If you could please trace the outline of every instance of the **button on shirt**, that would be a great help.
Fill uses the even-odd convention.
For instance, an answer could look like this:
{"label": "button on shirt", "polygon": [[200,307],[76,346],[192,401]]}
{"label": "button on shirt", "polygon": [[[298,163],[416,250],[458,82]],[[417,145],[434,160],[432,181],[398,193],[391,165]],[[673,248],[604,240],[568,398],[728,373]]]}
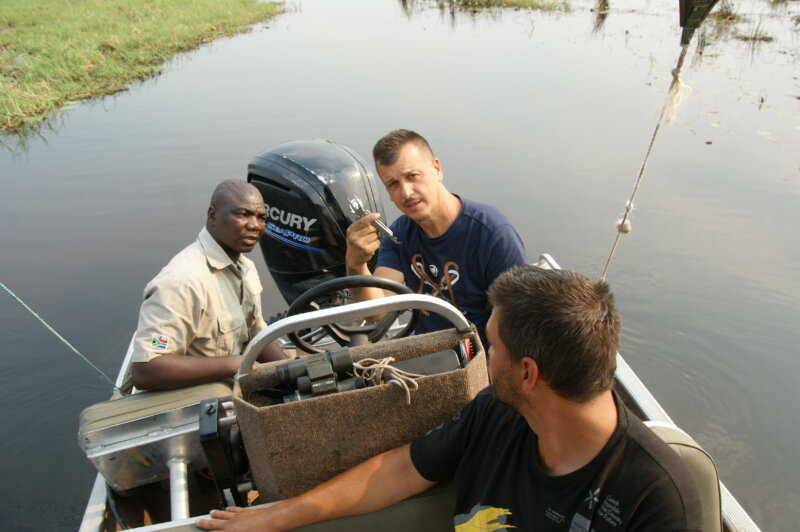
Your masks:
{"label": "button on shirt", "polygon": [[241,255],[238,262],[234,262],[204,227],[200,232],[196,241],[177,254],[145,288],[134,344],[133,362],[145,362],[164,354],[174,354],[194,356],[214,356],[241,355],[244,346],[253,336],[266,327],[262,315],[260,299],[262,287],[253,262]]}

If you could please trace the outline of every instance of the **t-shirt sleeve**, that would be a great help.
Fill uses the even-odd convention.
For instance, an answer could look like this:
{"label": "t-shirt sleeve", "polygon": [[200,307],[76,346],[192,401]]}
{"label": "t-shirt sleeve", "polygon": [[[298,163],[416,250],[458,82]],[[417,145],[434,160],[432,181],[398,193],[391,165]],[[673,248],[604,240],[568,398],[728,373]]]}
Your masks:
{"label": "t-shirt sleeve", "polygon": [[403,270],[402,262],[400,254],[400,246],[392,241],[387,237],[382,237],[376,267],[385,267],[402,272]]}
{"label": "t-shirt sleeve", "polygon": [[489,252],[486,275],[488,286],[502,273],[514,266],[523,266],[527,261],[527,256],[524,245],[520,237],[511,224],[504,224],[497,227],[493,235],[491,248]]}
{"label": "t-shirt sleeve", "polygon": [[465,450],[472,440],[472,435],[485,410],[487,401],[493,401],[493,390],[487,388],[455,415],[451,418],[429,431],[412,442],[410,450],[412,462],[419,473],[426,479],[432,482],[440,482],[453,479]]}
{"label": "t-shirt sleeve", "polygon": [[201,307],[194,302],[195,297],[192,289],[178,282],[152,281],[145,289],[143,303],[140,310],[137,329],[134,338],[132,362],[146,362],[160,355],[169,354],[185,355],[187,346],[193,341],[197,327],[194,321],[194,309]]}

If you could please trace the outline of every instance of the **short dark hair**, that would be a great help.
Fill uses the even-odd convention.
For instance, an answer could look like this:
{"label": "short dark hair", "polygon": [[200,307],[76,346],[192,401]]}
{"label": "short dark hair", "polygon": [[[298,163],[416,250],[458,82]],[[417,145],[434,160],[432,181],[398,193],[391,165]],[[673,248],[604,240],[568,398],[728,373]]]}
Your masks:
{"label": "short dark hair", "polygon": [[522,267],[515,267],[500,275],[488,289],[488,300],[494,308],[499,335],[513,360],[517,362],[523,357],[531,357],[537,364],[542,377],[559,396],[577,402],[585,402],[613,387],[621,323],[614,305],[614,298],[607,283],[602,280],[591,280],[579,274],[563,270],[549,270],[529,265]]}
{"label": "short dark hair", "polygon": [[405,129],[398,129],[390,132],[377,141],[373,149],[373,158],[376,166],[388,166],[394,164],[398,157],[400,149],[406,144],[412,142],[429,152],[432,159],[434,156],[433,151],[425,138],[413,131]]}
{"label": "short dark hair", "polygon": [[244,181],[236,179],[227,179],[218,184],[215,188],[210,201],[210,207],[218,208],[232,199],[237,198],[246,198],[254,194],[260,196],[260,191],[253,185]]}

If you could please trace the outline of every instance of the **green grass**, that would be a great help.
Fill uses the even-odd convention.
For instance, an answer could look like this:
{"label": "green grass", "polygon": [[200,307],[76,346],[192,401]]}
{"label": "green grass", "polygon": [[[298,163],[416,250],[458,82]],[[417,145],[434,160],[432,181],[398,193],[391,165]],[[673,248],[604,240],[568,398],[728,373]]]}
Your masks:
{"label": "green grass", "polygon": [[177,53],[189,50],[205,42],[242,31],[255,22],[266,19],[280,12],[282,4],[260,3],[255,0],[0,0],[0,130],[13,133],[24,132],[69,102],[123,91],[133,82],[158,74],[164,62]]}

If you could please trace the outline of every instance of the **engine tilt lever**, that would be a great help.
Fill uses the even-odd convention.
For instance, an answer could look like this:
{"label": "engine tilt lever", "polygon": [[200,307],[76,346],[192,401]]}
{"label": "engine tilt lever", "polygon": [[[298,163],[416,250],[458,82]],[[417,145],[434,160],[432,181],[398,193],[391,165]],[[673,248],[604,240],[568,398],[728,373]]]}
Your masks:
{"label": "engine tilt lever", "polygon": [[[372,223],[374,227],[378,230],[378,232],[386,236],[396,244],[400,245],[402,242],[397,239],[389,227],[379,219],[375,219]],[[349,201],[351,212],[360,218],[361,218],[371,213],[371,211],[365,208],[361,200],[355,197]]]}

